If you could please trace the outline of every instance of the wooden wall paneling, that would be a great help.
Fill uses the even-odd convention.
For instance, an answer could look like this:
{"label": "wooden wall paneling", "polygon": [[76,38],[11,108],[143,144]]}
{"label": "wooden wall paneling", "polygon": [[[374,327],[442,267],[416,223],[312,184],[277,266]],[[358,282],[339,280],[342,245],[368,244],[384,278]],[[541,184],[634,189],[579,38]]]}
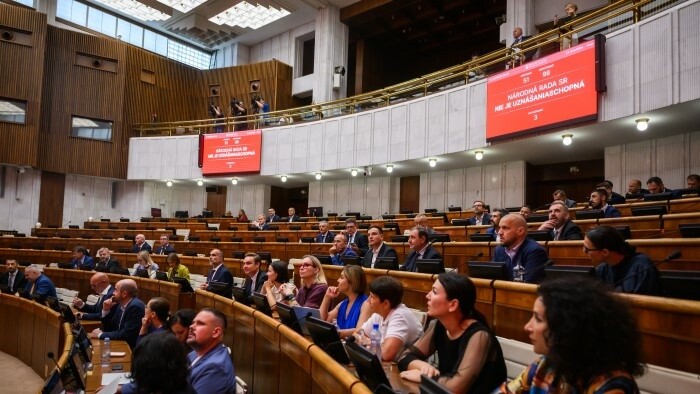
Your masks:
{"label": "wooden wall paneling", "polygon": [[[280,382],[284,382],[285,387],[294,387],[297,394],[307,394],[311,392],[311,386],[312,380],[310,375],[311,369],[311,358],[307,350],[313,344],[304,338],[287,326],[281,325],[277,327],[280,334],[280,364],[285,366],[280,369]],[[280,387],[279,392],[285,391]]]}
{"label": "wooden wall paneling", "polygon": [[41,110],[41,96],[43,80],[47,29],[46,14],[39,13],[25,8],[5,5],[0,13],[0,26],[30,32],[31,36],[31,46],[22,45],[0,40],[0,96],[25,101],[27,105],[26,112],[25,124],[20,124],[0,122],[0,162],[35,167],[38,162],[39,127],[44,114]]}
{"label": "wooden wall paneling", "polygon": [[236,342],[236,352],[233,353],[233,361],[236,368],[236,374],[250,385],[254,382],[255,348],[255,317],[253,316],[254,310],[246,306],[239,303],[234,303],[235,315],[234,337]]}
{"label": "wooden wall paneling", "polygon": [[207,204],[206,209],[212,211],[215,217],[222,216],[226,212],[227,190],[227,186],[218,186],[218,192],[206,192]]}
{"label": "wooden wall paneling", "polygon": [[[17,338],[19,333],[19,298],[17,297],[5,294],[0,294],[0,298],[2,302],[0,305],[0,338]],[[0,341],[0,351],[16,358],[18,354],[18,341]]]}
{"label": "wooden wall paneling", "polygon": [[65,186],[65,174],[56,173],[47,171],[41,171],[41,185],[39,199],[39,222],[46,226],[51,225],[55,225],[62,227]]}
{"label": "wooden wall paneling", "polygon": [[19,308],[19,328],[17,337],[18,347],[17,358],[26,365],[30,366],[32,361],[32,349],[34,338],[34,325],[33,306],[34,302],[26,299],[20,299]]}
{"label": "wooden wall paneling", "polygon": [[[255,349],[254,370],[259,371],[268,371],[268,374],[256,373],[252,385],[258,393],[269,393],[283,391],[285,390],[280,390],[280,375],[279,370],[281,369],[280,356],[280,335],[277,329],[282,323],[257,311],[255,313]],[[288,383],[284,382],[285,388]]]}
{"label": "wooden wall paneling", "polygon": [[[29,364],[39,377],[46,378],[46,369],[48,358],[46,348],[46,342],[48,338],[47,326],[48,320],[55,316],[49,316],[49,310],[47,307],[37,303],[33,303],[34,339],[32,342],[32,353],[31,364]],[[58,330],[50,335],[57,335]]]}
{"label": "wooden wall paneling", "polygon": [[400,210],[408,209],[414,212],[419,212],[420,186],[420,176],[401,177],[400,196]]}

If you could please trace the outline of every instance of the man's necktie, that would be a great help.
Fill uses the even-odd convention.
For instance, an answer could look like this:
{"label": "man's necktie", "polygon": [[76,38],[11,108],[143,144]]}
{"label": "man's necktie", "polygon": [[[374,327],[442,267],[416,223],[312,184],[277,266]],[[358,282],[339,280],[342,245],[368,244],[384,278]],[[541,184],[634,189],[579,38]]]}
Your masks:
{"label": "man's necktie", "polygon": [[14,288],[14,282],[16,273],[10,273],[9,276],[8,284],[11,290],[15,289]]}

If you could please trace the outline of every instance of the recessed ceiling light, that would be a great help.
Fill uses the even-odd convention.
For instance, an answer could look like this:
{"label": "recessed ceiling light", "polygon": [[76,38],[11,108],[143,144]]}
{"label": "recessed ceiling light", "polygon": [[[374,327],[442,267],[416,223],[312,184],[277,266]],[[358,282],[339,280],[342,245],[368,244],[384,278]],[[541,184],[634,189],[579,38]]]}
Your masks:
{"label": "recessed ceiling light", "polygon": [[435,167],[437,162],[437,159],[433,158],[429,159],[429,166],[431,167]]}
{"label": "recessed ceiling light", "polygon": [[640,118],[635,120],[636,124],[636,127],[638,131],[643,131],[647,130],[648,126],[649,119],[647,118]]}
{"label": "recessed ceiling light", "polygon": [[351,170],[351,174],[353,177],[357,176],[358,172],[357,169],[353,169]]}
{"label": "recessed ceiling light", "polygon": [[571,134],[566,134],[562,136],[562,143],[567,146],[572,144],[573,135]]}
{"label": "recessed ceiling light", "polygon": [[393,171],[393,165],[387,165],[386,168],[387,173],[392,173]]}
{"label": "recessed ceiling light", "polygon": [[482,151],[477,151],[476,150],[475,155],[476,160],[482,160],[483,158],[484,152]]}

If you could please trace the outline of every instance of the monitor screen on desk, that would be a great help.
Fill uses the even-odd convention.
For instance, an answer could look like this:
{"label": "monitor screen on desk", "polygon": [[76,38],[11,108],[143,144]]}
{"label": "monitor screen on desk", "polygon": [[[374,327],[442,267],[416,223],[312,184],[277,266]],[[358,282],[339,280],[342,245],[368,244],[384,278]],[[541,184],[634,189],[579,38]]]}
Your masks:
{"label": "monitor screen on desk", "polygon": [[255,309],[271,317],[272,312],[268,301],[265,295],[257,292],[254,292],[251,297],[252,304],[255,305]]}
{"label": "monitor screen on desk", "polygon": [[149,278],[149,274],[148,270],[144,269],[136,269],[136,270],[133,276],[144,278]]}
{"label": "monitor screen on desk", "polygon": [[391,387],[390,383],[378,357],[362,346],[354,341],[348,341],[345,345],[346,352],[355,367],[359,378],[367,385],[370,390],[374,391],[382,384]]}
{"label": "monitor screen on desk", "polygon": [[338,331],[334,325],[320,319],[312,317],[307,317],[305,320],[305,324],[314,343],[322,349],[340,364],[346,365],[350,363],[350,362],[341,341]]}
{"label": "monitor screen on desk", "polygon": [[46,380],[41,390],[41,394],[64,394],[64,387],[61,378],[61,371],[56,367],[53,372],[49,376]]}
{"label": "monitor screen on desk", "polygon": [[278,302],[276,305],[276,307],[281,323],[292,329],[298,333],[302,334],[300,322],[296,318],[292,307],[288,305]]}
{"label": "monitor screen on desk", "polygon": [[79,346],[76,343],[71,350],[71,353],[69,359],[69,370],[74,380],[76,385],[79,389],[84,390],[86,386],[86,373],[84,363],[80,354]]}
{"label": "monitor screen on desk", "polygon": [[419,390],[420,394],[449,394],[452,392],[441,385],[436,381],[430,378],[425,375],[421,375],[421,382]]}
{"label": "monitor screen on desk", "polygon": [[420,260],[416,260],[416,264],[417,272],[421,273],[436,274],[444,273],[445,271],[442,259],[422,259]]}
{"label": "monitor screen on desk", "polygon": [[396,257],[377,257],[374,264],[374,268],[377,269],[398,270],[399,268],[398,262]]}
{"label": "monitor screen on desk", "polygon": [[190,283],[186,278],[182,277],[174,276],[173,278],[172,276],[172,281],[180,285],[180,292],[185,293],[193,293],[194,291]]}
{"label": "monitor screen on desk", "polygon": [[84,363],[89,363],[92,359],[92,344],[83,326],[78,324],[76,329],[75,327],[73,330],[75,338],[75,342],[78,346]]}
{"label": "monitor screen on desk", "polygon": [[506,264],[503,262],[494,262],[472,261],[468,261],[469,277],[497,280],[508,280],[506,273]]}

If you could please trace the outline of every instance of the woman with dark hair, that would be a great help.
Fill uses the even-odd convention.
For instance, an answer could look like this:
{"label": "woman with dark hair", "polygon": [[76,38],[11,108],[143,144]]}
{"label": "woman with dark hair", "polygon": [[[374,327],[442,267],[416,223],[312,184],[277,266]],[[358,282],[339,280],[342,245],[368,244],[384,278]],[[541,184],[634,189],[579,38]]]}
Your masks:
{"label": "woman with dark hair", "polygon": [[[401,371],[401,378],[420,383],[421,374],[435,379],[452,392],[467,393],[491,393],[506,377],[506,367],[501,348],[495,336],[491,333],[484,316],[474,308],[476,297],[476,290],[471,280],[464,276],[454,273],[444,273],[439,275],[427,297],[428,315],[435,318],[430,324],[423,337],[405,351],[398,364]],[[437,351],[439,363],[436,368],[425,360]]]}
{"label": "woman with dark hair", "polygon": [[170,304],[165,298],[159,297],[154,297],[145,305],[145,314],[142,319],[142,323],[138,338],[137,339],[137,344],[147,335],[154,333],[167,331],[169,329],[170,311]]}
{"label": "woman with dark hair", "polygon": [[120,392],[125,394],[138,393],[154,393],[195,394],[194,390],[188,381],[189,371],[189,364],[186,350],[174,336],[168,333],[159,333],[145,338],[137,344],[132,353],[132,369],[131,376],[132,382],[120,387]]}
{"label": "woman with dark hair", "polygon": [[286,262],[278,260],[268,265],[267,280],[263,285],[261,292],[264,296],[265,295],[272,310],[276,310],[276,304],[279,302],[286,304],[290,301],[285,300],[281,290],[283,287],[287,293],[293,293],[296,289],[295,285],[289,282],[288,266]]}
{"label": "woman with dark hair", "polygon": [[[343,269],[338,280],[338,286],[329,286],[326,292],[320,308],[320,314],[322,319],[329,322],[337,320],[340,336],[344,337],[352,335],[355,330],[363,325],[372,314],[370,304],[366,301],[368,297],[366,293],[367,283],[363,268],[357,265],[346,265]],[[328,311],[332,301],[341,293],[348,297],[337,305],[330,311]]]}
{"label": "woman with dark hair", "polygon": [[634,247],[628,244],[620,232],[610,226],[599,226],[588,231],[583,242],[583,250],[595,265],[596,275],[606,283],[612,286],[618,292],[652,295],[659,295],[659,273],[649,257],[642,253],[637,253]]}
{"label": "woman with dark hair", "polygon": [[641,355],[640,337],[634,318],[623,301],[608,291],[603,284],[587,278],[571,277],[544,282],[538,289],[539,296],[534,303],[532,317],[524,328],[532,342],[534,352],[543,355],[531,365],[516,379],[501,386],[500,393],[617,393],[633,394],[639,392],[633,377],[643,374],[644,366],[640,363]]}
{"label": "woman with dark hair", "polygon": [[191,309],[180,309],[171,316],[170,323],[170,330],[175,336],[182,344],[187,346],[186,342],[189,331],[190,326],[191,326],[196,315],[195,311]]}
{"label": "woman with dark hair", "polygon": [[249,220],[244,210],[243,209],[239,209],[237,220],[240,223],[247,223]]}
{"label": "woman with dark hair", "polygon": [[169,268],[167,273],[168,277],[172,279],[173,276],[181,277],[187,279],[189,282],[190,278],[190,274],[188,268],[180,263],[179,256],[175,253],[171,253],[166,257],[166,262]]}

